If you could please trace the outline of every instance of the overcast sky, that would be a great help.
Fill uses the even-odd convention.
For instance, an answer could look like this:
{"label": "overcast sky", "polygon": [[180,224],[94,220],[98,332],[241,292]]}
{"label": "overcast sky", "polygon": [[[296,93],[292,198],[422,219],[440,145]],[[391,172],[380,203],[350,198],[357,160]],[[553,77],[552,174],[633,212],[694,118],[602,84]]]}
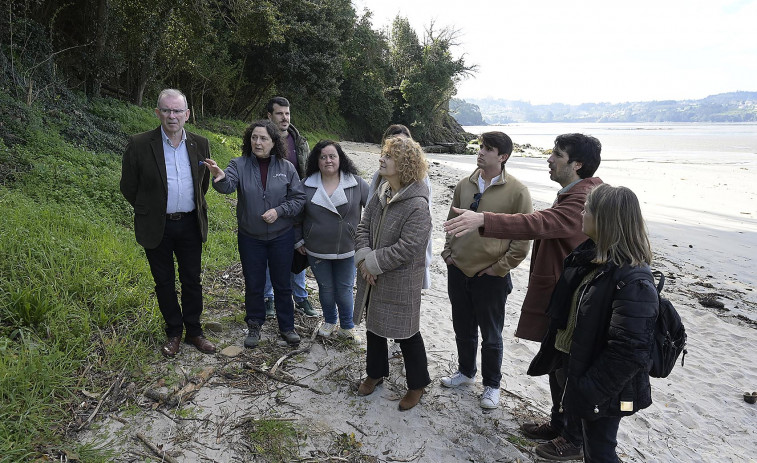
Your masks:
{"label": "overcast sky", "polygon": [[460,31],[456,55],[464,54],[467,63],[478,65],[478,72],[458,85],[458,98],[500,98],[526,101],[536,104],[559,102],[573,104],[585,102],[616,102],[703,98],[707,95],[739,90],[757,91],[757,0],[639,0],[620,2],[604,0],[352,0],[359,15],[365,7],[372,11],[374,29],[389,26],[397,14],[407,17],[420,37],[433,20],[436,28],[451,27]]}

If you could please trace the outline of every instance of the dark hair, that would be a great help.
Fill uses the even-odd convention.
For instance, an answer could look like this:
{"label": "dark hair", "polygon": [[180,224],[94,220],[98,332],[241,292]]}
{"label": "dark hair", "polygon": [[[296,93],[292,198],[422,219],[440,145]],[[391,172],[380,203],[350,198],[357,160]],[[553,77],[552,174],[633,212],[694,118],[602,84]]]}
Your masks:
{"label": "dark hair", "polygon": [[399,124],[391,124],[385,131],[382,137],[381,145],[383,145],[387,138],[398,135],[404,135],[411,139],[412,137],[410,130],[405,125]]}
{"label": "dark hair", "polygon": [[242,153],[245,156],[252,156],[251,136],[254,129],[258,127],[264,127],[271,138],[274,144],[272,148],[272,154],[281,159],[287,159],[287,150],[280,135],[278,130],[274,124],[268,120],[259,120],[254,122],[246,128],[243,136]]}
{"label": "dark hair", "polygon": [[[505,155],[509,157],[512,153],[513,149],[513,142],[509,136],[502,132],[496,131],[482,133],[480,137],[481,145],[491,148],[496,148],[499,155]],[[501,167],[503,170],[507,159],[501,163]]]}
{"label": "dark hair", "polygon": [[276,104],[283,107],[289,107],[290,105],[289,101],[287,99],[283,97],[277,96],[278,97],[274,97],[269,100],[266,106],[267,113],[273,113],[274,110],[273,105]]}
{"label": "dark hair", "polygon": [[595,173],[601,161],[601,142],[595,137],[578,133],[560,134],[555,140],[555,147],[560,149],[566,152],[568,156],[568,163],[577,162],[582,163],[582,167],[577,170],[577,175],[582,179],[590,177]]}
{"label": "dark hair", "polygon": [[306,170],[304,178],[306,178],[319,171],[319,167],[318,164],[321,153],[324,148],[330,145],[334,146],[339,156],[339,170],[342,172],[358,175],[357,169],[352,161],[347,157],[339,143],[331,140],[321,140],[313,147],[308,156],[306,166]]}

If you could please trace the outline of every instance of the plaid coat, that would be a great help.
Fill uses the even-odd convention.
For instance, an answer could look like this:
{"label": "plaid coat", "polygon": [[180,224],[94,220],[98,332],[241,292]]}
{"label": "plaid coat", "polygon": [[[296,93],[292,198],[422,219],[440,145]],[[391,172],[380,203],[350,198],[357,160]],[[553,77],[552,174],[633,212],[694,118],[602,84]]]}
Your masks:
{"label": "plaid coat", "polygon": [[419,332],[421,292],[425,265],[425,251],[431,228],[431,219],[428,203],[428,189],[423,182],[415,182],[398,191],[388,203],[386,193],[389,183],[383,183],[366,207],[357,230],[355,259],[356,265],[363,261],[369,271],[377,277],[375,286],[371,286],[357,273],[357,291],[353,319],[355,324],[359,324],[365,317],[367,330],[385,338],[406,339]]}

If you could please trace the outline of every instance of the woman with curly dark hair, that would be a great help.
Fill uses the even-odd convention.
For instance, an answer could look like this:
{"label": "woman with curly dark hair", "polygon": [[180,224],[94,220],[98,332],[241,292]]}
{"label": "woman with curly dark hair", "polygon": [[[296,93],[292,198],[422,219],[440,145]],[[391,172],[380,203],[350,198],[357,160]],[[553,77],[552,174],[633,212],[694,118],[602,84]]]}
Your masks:
{"label": "woman with curly dark hair", "polygon": [[306,176],[303,182],[306,198],[301,226],[296,227],[296,250],[306,256],[318,284],[320,301],[325,321],[318,331],[319,336],[328,337],[332,334],[354,340],[353,308],[354,304],[353,293],[356,271],[354,262],[355,246],[355,232],[368,197],[368,184],[359,176],[356,168],[338,143],[330,140],[322,140],[314,146],[307,159]]}
{"label": "woman with curly dark hair", "polygon": [[276,127],[269,120],[261,120],[251,124],[246,130],[243,137],[242,156],[231,160],[226,170],[221,170],[213,160],[205,160],[214,177],[213,186],[216,191],[227,195],[237,190],[238,244],[245,282],[245,321],[248,326],[248,334],[244,342],[246,348],[256,347],[260,340],[260,329],[266,318],[263,293],[267,265],[270,271],[280,335],[289,345],[298,345],[300,339],[294,328],[294,310],[290,277],[294,247],[294,218],[302,211],[305,195],[296,169],[286,158],[286,149]]}

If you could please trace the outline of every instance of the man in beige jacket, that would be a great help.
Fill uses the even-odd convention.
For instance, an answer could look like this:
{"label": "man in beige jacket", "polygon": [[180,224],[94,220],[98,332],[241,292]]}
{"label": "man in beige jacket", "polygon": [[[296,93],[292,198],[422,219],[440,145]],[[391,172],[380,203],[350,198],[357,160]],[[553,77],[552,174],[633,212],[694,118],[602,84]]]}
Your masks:
{"label": "man in beige jacket", "polygon": [[[452,308],[452,314],[459,361],[458,371],[441,379],[442,386],[455,387],[473,383],[476,370],[476,358],[478,346],[478,331],[481,330],[481,364],[484,389],[480,402],[481,408],[492,409],[498,407],[503,351],[502,332],[504,321],[506,299],[512,288],[510,273],[528,254],[530,240],[504,240],[482,237],[474,232],[460,236],[448,235],[442,255],[448,266],[448,291]],[[505,171],[505,164],[513,149],[513,144],[509,136],[501,132],[488,132],[481,135],[476,170],[469,176],[462,179],[455,189],[448,220],[458,215],[451,207],[467,208],[471,210],[504,213],[529,213],[533,210],[530,194],[526,186]]]}

